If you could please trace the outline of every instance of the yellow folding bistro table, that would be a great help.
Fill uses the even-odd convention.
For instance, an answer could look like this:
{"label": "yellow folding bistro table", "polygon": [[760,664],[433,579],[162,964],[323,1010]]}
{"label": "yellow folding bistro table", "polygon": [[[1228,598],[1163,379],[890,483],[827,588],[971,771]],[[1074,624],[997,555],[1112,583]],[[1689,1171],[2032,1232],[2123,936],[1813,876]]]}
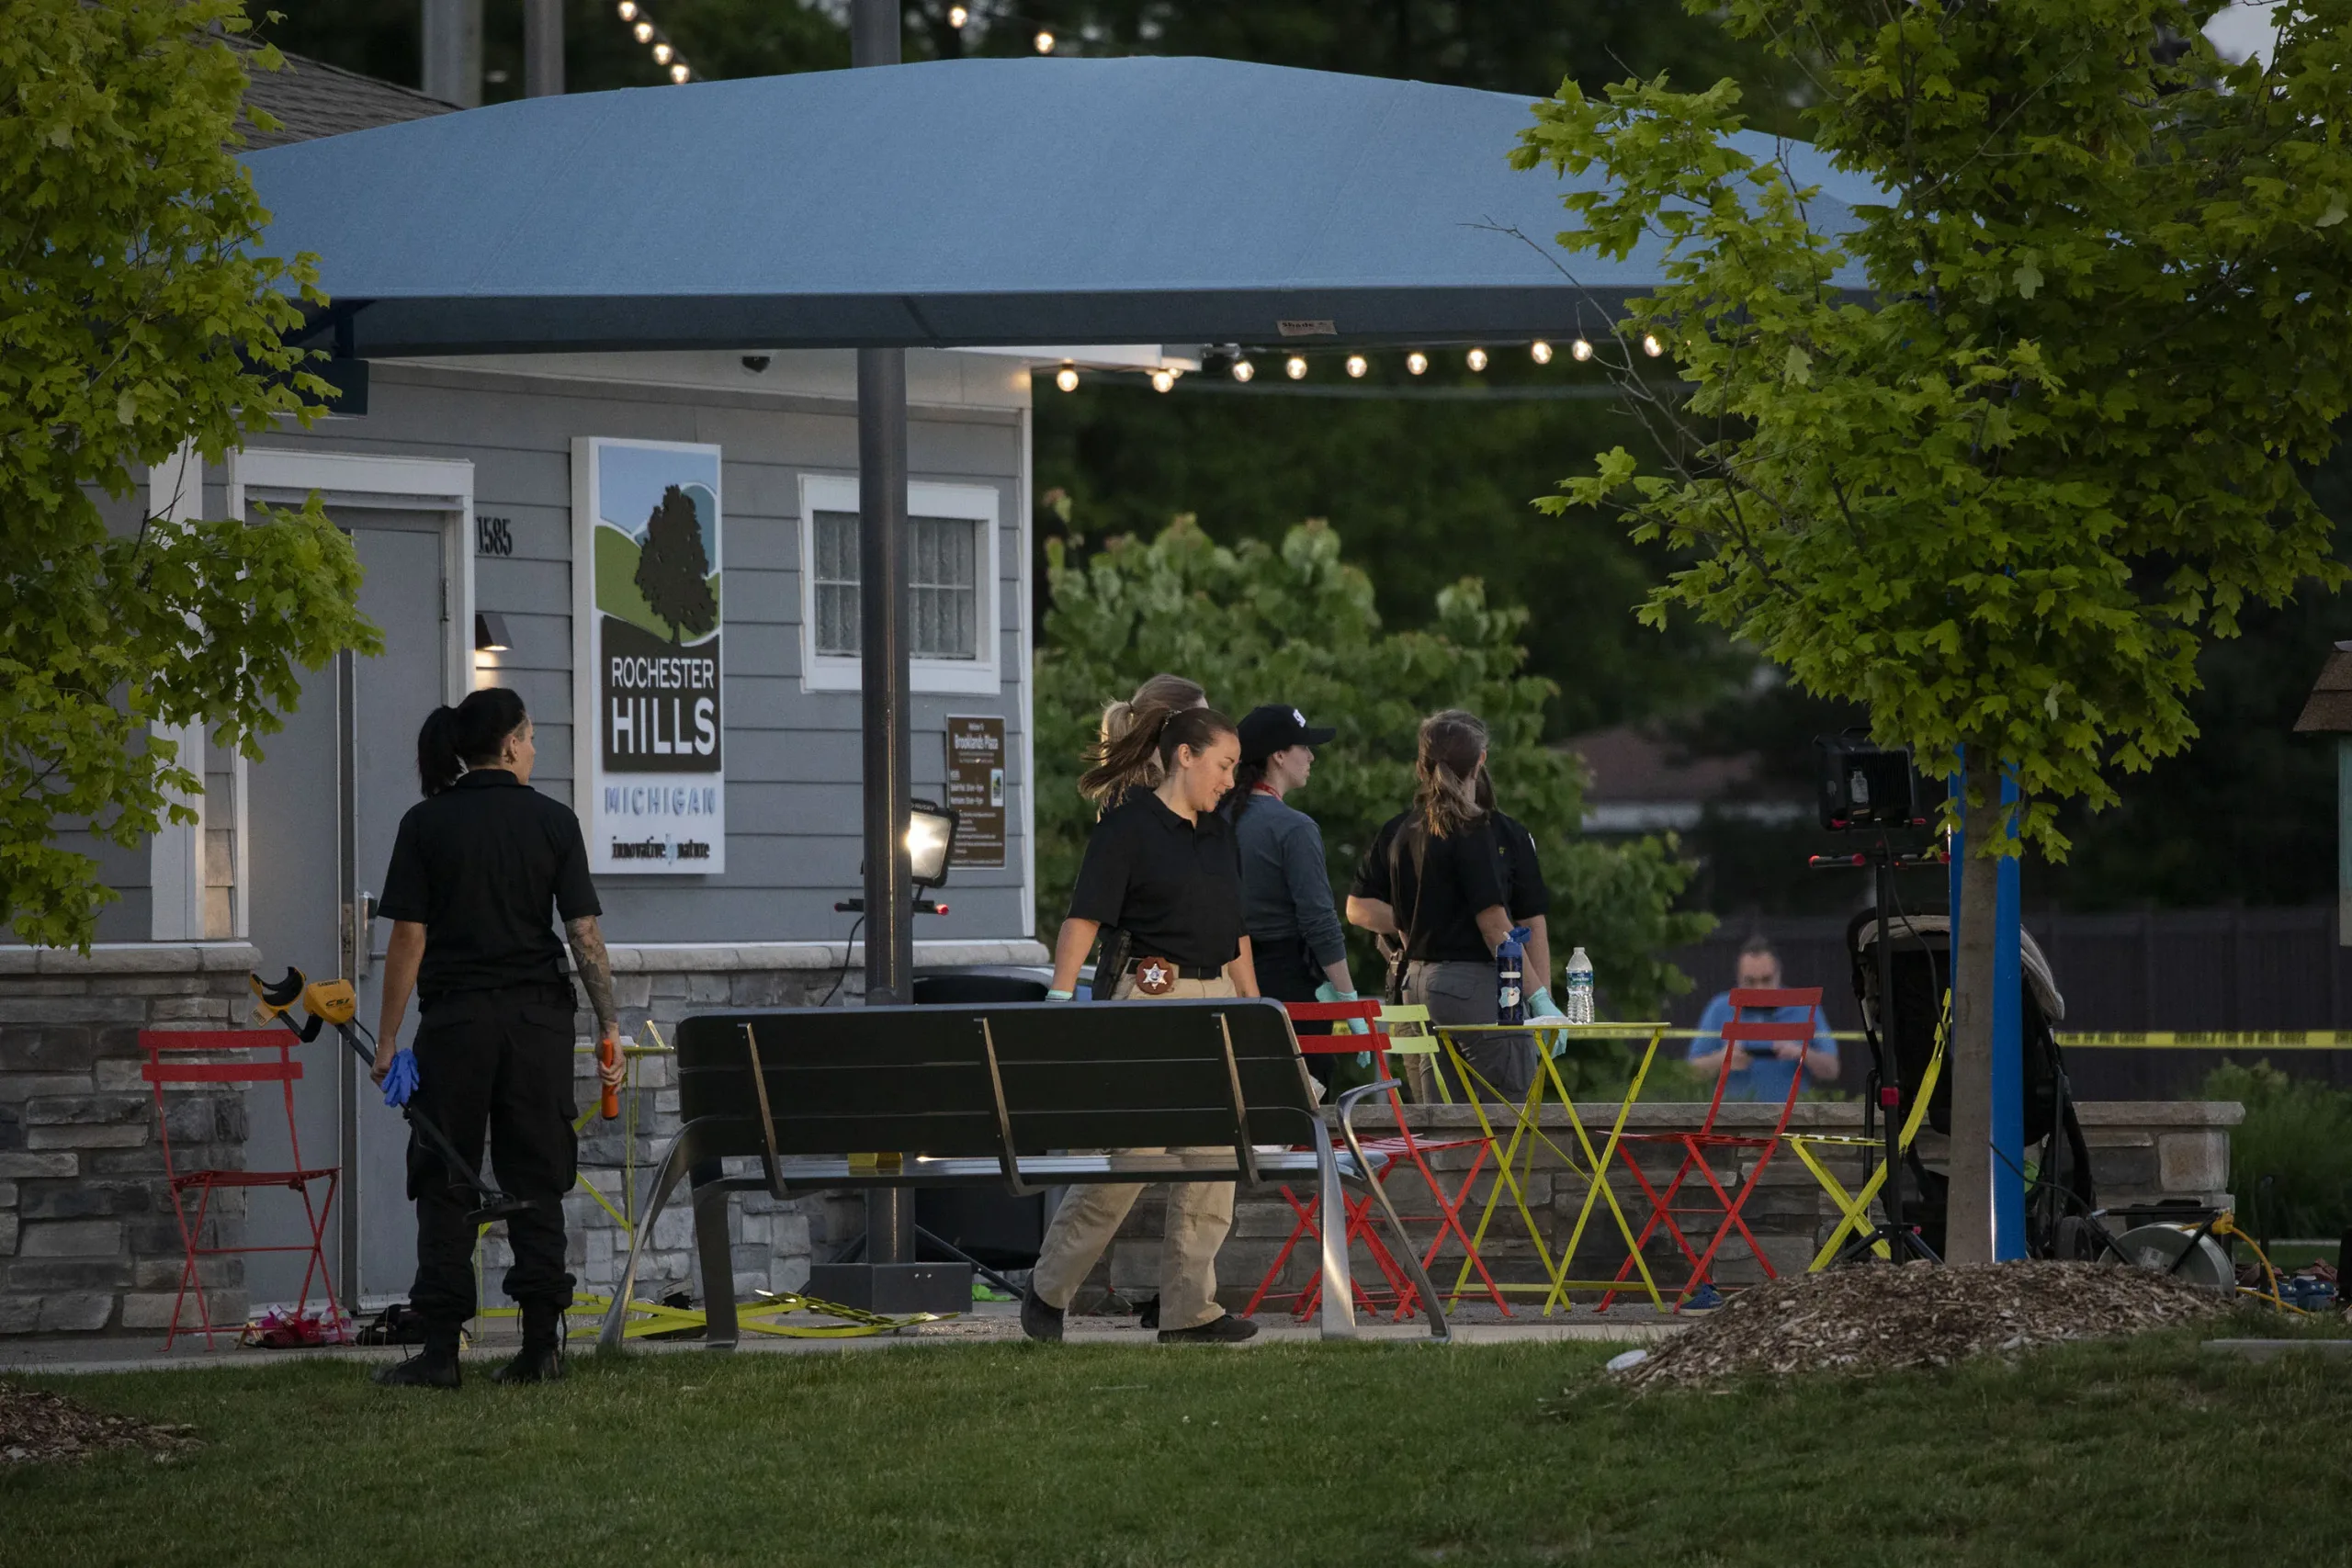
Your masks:
{"label": "yellow folding bistro table", "polygon": [[[1606,1205],[1654,1307],[1666,1307],[1611,1187],[1610,1175],[1627,1121],[1670,1025],[1663,1021],[1580,1024],[1547,1019],[1510,1025],[1435,1025],[1448,1056],[1464,1082],[1475,1088],[1469,1104],[1489,1143],[1498,1149],[1496,1170],[1470,1247],[1475,1257],[1506,1193],[1525,1224],[1546,1280],[1543,1283],[1500,1283],[1504,1292],[1544,1295],[1544,1314],[1567,1304],[1569,1289],[1608,1289],[1614,1281],[1571,1279],[1572,1264],[1598,1205]],[[1598,1148],[1557,1071],[1555,1050],[1569,1039],[1646,1042],[1604,1140]],[[1529,1033],[1549,1036],[1524,1101],[1513,1109],[1513,1127],[1507,1143],[1499,1145],[1485,1102],[1513,1103],[1464,1059],[1455,1036]],[[1581,1168],[1589,1177],[1588,1189],[1568,1241],[1555,1258],[1527,1201],[1524,1182],[1532,1173],[1539,1147],[1551,1149],[1571,1171]],[[1540,1120],[1548,1087],[1561,1107],[1577,1146],[1573,1154],[1542,1130]],[[1457,1301],[1468,1287],[1472,1258],[1466,1257],[1450,1299]],[[1518,1162],[1523,1146],[1527,1164],[1523,1171]]]}

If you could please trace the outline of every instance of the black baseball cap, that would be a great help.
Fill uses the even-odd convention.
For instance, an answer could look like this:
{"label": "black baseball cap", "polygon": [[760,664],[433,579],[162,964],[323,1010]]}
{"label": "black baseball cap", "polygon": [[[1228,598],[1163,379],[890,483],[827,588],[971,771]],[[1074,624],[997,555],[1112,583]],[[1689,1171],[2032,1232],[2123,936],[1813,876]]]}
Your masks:
{"label": "black baseball cap", "polygon": [[1251,710],[1238,724],[1238,732],[1244,761],[1256,761],[1296,745],[1321,745],[1329,742],[1336,736],[1336,728],[1310,727],[1302,712],[1293,705],[1264,705]]}

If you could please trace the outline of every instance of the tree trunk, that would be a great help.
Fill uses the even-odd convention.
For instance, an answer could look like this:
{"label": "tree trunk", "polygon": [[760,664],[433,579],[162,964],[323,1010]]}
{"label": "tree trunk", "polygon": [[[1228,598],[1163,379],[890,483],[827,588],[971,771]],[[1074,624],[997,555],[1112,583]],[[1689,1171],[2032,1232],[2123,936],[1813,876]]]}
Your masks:
{"label": "tree trunk", "polygon": [[1995,1006],[1993,981],[1999,862],[1992,852],[2003,840],[2000,772],[1992,747],[1969,746],[1964,778],[1969,795],[1962,812],[1965,843],[1952,987],[1951,1082],[1946,1260],[1954,1264],[1993,1261],[1991,1122],[1991,1072]]}

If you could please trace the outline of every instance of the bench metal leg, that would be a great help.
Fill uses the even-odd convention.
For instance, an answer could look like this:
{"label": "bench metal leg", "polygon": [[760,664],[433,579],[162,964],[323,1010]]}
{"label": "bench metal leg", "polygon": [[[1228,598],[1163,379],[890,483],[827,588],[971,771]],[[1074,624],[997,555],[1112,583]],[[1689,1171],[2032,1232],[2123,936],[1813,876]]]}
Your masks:
{"label": "bench metal leg", "polygon": [[639,1215],[631,1245],[598,1335],[599,1350],[616,1350],[622,1348],[628,1303],[634,1293],[634,1281],[640,1255],[650,1242],[655,1223],[685,1171],[686,1145],[684,1136],[673,1140],[656,1172],[644,1207]]}
{"label": "bench metal leg", "polygon": [[732,1351],[738,1344],[739,1331],[728,1223],[730,1186],[720,1179],[720,1165],[714,1161],[695,1170],[695,1184],[693,1199],[698,1269],[703,1293],[706,1322],[705,1345],[709,1350]]}
{"label": "bench metal leg", "polygon": [[[1395,1256],[1407,1272],[1423,1305],[1433,1343],[1451,1343],[1451,1329],[1442,1303],[1421,1264],[1419,1254],[1363,1149],[1351,1120],[1357,1102],[1369,1095],[1395,1089],[1395,1082],[1385,1079],[1343,1092],[1337,1103],[1338,1120],[1343,1135],[1351,1150],[1360,1179],[1378,1203],[1398,1242]],[[1327,1249],[1331,1244],[1331,1232],[1337,1228],[1344,1269],[1346,1224],[1344,1209],[1331,1210],[1327,1200],[1325,1232]],[[1328,1217],[1335,1212],[1341,1216],[1336,1228]]]}
{"label": "bench metal leg", "polygon": [[1318,1173],[1321,1293],[1321,1338],[1328,1340],[1354,1338],[1356,1334],[1350,1261],[1346,1235],[1346,1208],[1338,1165],[1328,1131],[1317,1117],[1313,1129]]}

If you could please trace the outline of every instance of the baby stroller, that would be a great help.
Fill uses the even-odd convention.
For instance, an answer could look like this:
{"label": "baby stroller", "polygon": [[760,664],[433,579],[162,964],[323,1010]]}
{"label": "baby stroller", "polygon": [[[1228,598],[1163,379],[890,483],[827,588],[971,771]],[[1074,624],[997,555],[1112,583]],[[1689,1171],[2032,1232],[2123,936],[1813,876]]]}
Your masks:
{"label": "baby stroller", "polygon": [[[2098,1248],[2087,1221],[2097,1206],[2089,1155],[2052,1024],[2064,1017],[2064,1005],[2045,958],[2029,933],[2020,932],[2022,984],[2023,1145],[2029,1170],[2035,1172],[2027,1191],[2027,1247],[2033,1258],[2089,1258]],[[1951,974],[1950,920],[1944,914],[1889,918],[1895,1024],[1891,1043],[1880,1023],[1877,914],[1867,910],[1849,923],[1846,944],[1873,1065],[1865,1102],[1865,1134],[1875,1136],[1878,1093],[1891,1047],[1902,1084],[1903,1104],[1889,1114],[1905,1117],[1932,1054]],[[1906,1151],[1905,1216],[1939,1258],[1944,1254],[1949,1180],[1925,1166],[1916,1148]],[[1928,1099],[1926,1125],[1949,1135],[1952,1076],[1947,1068]]]}

